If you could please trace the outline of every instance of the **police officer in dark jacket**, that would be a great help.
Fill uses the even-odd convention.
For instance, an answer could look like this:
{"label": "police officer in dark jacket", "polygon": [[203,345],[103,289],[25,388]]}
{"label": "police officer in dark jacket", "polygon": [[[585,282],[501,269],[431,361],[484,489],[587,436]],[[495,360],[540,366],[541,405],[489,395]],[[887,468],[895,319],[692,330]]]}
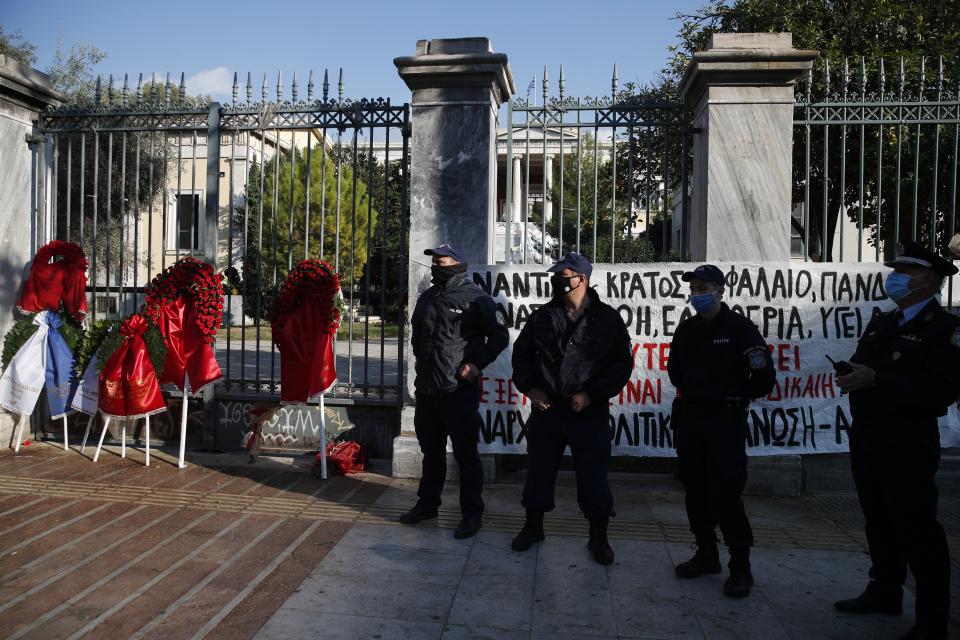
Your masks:
{"label": "police officer in dark jacket", "polygon": [[482,420],[478,410],[480,391],[480,372],[493,361],[509,342],[508,330],[498,322],[494,301],[467,277],[467,266],[460,248],[447,243],[424,252],[432,257],[432,285],[418,299],[412,318],[412,346],[415,359],[415,429],[423,455],[422,473],[416,506],[401,516],[401,522],[411,524],[437,516],[446,472],[446,443],[449,435],[459,468],[462,521],[455,531],[455,538],[467,538],[479,531],[484,505],[481,495],[483,480],[481,463],[477,447]]}
{"label": "police officer in dark jacket", "polygon": [[865,530],[872,562],[870,581],[862,596],[834,603],[838,610],[853,613],[902,613],[902,588],[908,564],[917,582],[916,623],[903,639],[946,639],[950,598],[950,564],[946,534],[937,519],[937,490],[935,479],[940,453],[938,421],[960,394],[960,320],[942,308],[936,298],[944,279],[959,271],[950,262],[914,242],[904,242],[896,259],[886,265],[895,268],[886,281],[885,292],[898,305],[896,310],[876,316],[868,325],[849,364],[850,372],[837,378],[842,390],[848,393],[853,422],[849,433],[851,465],[865,521]]}
{"label": "police officer in dark jacket", "polygon": [[571,251],[550,268],[553,299],[535,311],[524,326],[513,348],[513,383],[533,404],[527,427],[528,467],[522,502],[526,510],[526,520],[522,530],[512,541],[512,548],[520,552],[545,539],[543,521],[544,513],[553,509],[556,475],[566,447],[570,447],[576,472],[578,504],[591,525],[588,546],[598,564],[611,564],[615,556],[607,540],[608,521],[613,512],[613,501],[607,478],[611,449],[609,422],[609,399],[618,394],[625,385],[632,369],[630,342],[623,320],[613,308],[602,302],[595,290],[588,286],[593,265],[584,257]]}
{"label": "police officer in dark jacket", "polygon": [[722,571],[714,528],[719,525],[730,552],[730,574],[724,585],[724,595],[741,598],[747,596],[754,583],[748,555],[754,539],[741,497],[747,478],[746,438],[747,430],[747,408],[751,400],[767,395],[775,385],[775,371],[766,342],[752,322],[722,302],[724,279],[722,272],[714,265],[701,265],[681,278],[690,283],[691,303],[697,313],[678,324],[672,341],[668,366],[669,378],[679,392],[673,407],[672,419],[676,435],[679,476],[685,487],[685,501],[690,528],[696,539],[697,551],[693,558],[678,565],[675,570],[680,578],[690,578]]}

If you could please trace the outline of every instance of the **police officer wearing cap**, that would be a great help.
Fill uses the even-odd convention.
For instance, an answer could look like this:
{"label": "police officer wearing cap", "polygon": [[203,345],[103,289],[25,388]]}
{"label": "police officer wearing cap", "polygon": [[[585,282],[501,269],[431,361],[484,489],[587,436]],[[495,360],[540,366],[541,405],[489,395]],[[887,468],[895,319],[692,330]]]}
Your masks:
{"label": "police officer wearing cap", "polygon": [[461,249],[448,243],[423,252],[432,257],[432,285],[419,297],[412,318],[412,346],[415,359],[415,430],[423,455],[422,472],[416,505],[400,517],[401,522],[411,524],[437,516],[446,473],[446,443],[449,436],[459,469],[461,522],[454,532],[456,539],[474,536],[480,528],[484,505],[482,498],[483,473],[477,446],[482,420],[478,409],[480,394],[480,374],[509,343],[508,330],[498,322],[494,301],[467,277],[467,265]]}
{"label": "police officer wearing cap", "polygon": [[895,270],[886,277],[885,292],[897,304],[896,310],[876,316],[867,326],[849,363],[849,372],[837,378],[842,391],[848,393],[853,422],[849,433],[851,466],[865,520],[865,531],[871,558],[870,581],[861,596],[834,603],[838,610],[851,613],[902,613],[902,589],[908,564],[916,579],[916,624],[903,638],[911,640],[947,638],[950,596],[950,563],[946,534],[937,519],[937,490],[935,479],[940,453],[938,421],[960,394],[960,319],[943,309],[937,299],[945,278],[958,273],[954,264],[914,242],[903,242],[896,259],[885,264]]}
{"label": "police officer wearing cap", "polygon": [[695,537],[697,549],[693,558],[676,566],[675,571],[681,579],[722,572],[714,528],[719,526],[730,554],[729,566],[730,574],[723,587],[724,595],[737,598],[747,597],[754,583],[749,560],[753,536],[741,497],[747,478],[746,436],[747,432],[747,408],[751,400],[767,395],[775,384],[775,370],[765,341],[754,324],[744,316],[733,311],[722,300],[725,282],[722,272],[714,265],[701,265],[681,277],[690,287],[690,302],[696,313],[678,324],[671,345],[667,372],[678,393],[672,414],[677,446],[678,474],[685,488],[685,502],[690,528]]}
{"label": "police officer wearing cap", "polygon": [[545,539],[543,524],[544,513],[553,509],[556,476],[566,447],[570,446],[576,474],[578,505],[590,524],[588,547],[597,563],[609,565],[615,556],[607,538],[608,521],[613,514],[613,500],[607,477],[611,448],[609,425],[609,399],[620,392],[628,380],[632,367],[630,341],[623,320],[614,309],[601,301],[596,291],[588,285],[593,265],[582,255],[570,252],[550,268],[553,299],[532,313],[512,348],[513,384],[531,401],[532,409],[527,425],[528,466],[522,501],[526,511],[525,525],[512,542],[513,550],[522,551]]}

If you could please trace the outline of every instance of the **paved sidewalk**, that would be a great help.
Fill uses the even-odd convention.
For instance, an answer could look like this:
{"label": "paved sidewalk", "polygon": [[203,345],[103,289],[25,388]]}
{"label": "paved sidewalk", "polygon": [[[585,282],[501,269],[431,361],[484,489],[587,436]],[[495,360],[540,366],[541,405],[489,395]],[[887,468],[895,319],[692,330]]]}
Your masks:
{"label": "paved sidewalk", "polygon": [[[576,510],[572,475],[561,474],[557,510],[547,516],[547,541],[523,555],[509,551],[509,540],[522,524],[519,477],[507,478],[484,489],[487,511],[481,533],[468,541],[456,541],[451,533],[458,520],[454,485],[448,485],[440,518],[411,528],[395,520],[415,499],[416,482],[390,479],[386,462],[377,461],[370,473],[324,481],[309,475],[301,460],[264,458],[250,466],[242,455],[188,455],[189,468],[178,470],[171,453],[156,451],[152,466],[144,468],[142,452],[129,448],[126,460],[110,447],[95,465],[85,454],[36,443],[16,454],[0,450],[0,637],[51,640],[65,638],[248,639],[335,638],[794,638],[895,639],[910,625],[913,616],[842,617],[831,609],[832,600],[857,594],[865,583],[868,564],[856,498],[847,494],[824,494],[797,499],[747,498],[757,540],[752,560],[758,587],[748,599],[738,602],[721,596],[723,575],[682,582],[673,575],[673,565],[691,554],[679,486],[670,478],[622,474],[612,476],[618,513],[609,530],[618,561],[608,568],[594,564],[586,549],[586,524]],[[940,502],[956,568],[960,553],[960,500],[951,493]],[[960,611],[956,588],[953,613]],[[912,612],[911,592],[904,604]]]}
{"label": "paved sidewalk", "polygon": [[[764,544],[755,548],[752,559],[757,586],[750,598],[739,602],[722,596],[723,575],[683,581],[674,576],[673,566],[691,555],[689,537],[682,529],[682,495],[675,491],[635,486],[652,484],[676,489],[671,480],[637,482],[621,475],[614,484],[620,512],[612,543],[618,559],[610,568],[594,564],[585,546],[586,527],[571,518],[575,513],[573,486],[560,487],[557,512],[547,520],[548,540],[525,554],[509,550],[512,531],[501,531],[509,521],[519,528],[518,485],[493,485],[486,490],[487,507],[507,508],[512,500],[514,518],[506,519],[503,512],[490,514],[489,523],[474,540],[458,541],[451,537],[457,514],[442,512],[440,521],[409,527],[356,523],[255,637],[259,640],[295,638],[447,638],[517,638],[634,638],[879,639],[899,637],[911,625],[913,598],[909,589],[903,606],[911,615],[862,617],[841,615],[832,610],[833,600],[858,594],[865,584],[868,562],[859,532],[839,529],[830,516],[856,523],[856,514],[849,514],[850,496],[832,496],[809,499],[748,498],[749,510]],[[395,480],[374,505],[401,508],[414,500],[415,482]],[[639,538],[624,535],[625,520],[641,513],[661,526],[640,531]],[[446,501],[455,503],[455,496],[448,487]],[[674,534],[685,542],[668,541]]]}

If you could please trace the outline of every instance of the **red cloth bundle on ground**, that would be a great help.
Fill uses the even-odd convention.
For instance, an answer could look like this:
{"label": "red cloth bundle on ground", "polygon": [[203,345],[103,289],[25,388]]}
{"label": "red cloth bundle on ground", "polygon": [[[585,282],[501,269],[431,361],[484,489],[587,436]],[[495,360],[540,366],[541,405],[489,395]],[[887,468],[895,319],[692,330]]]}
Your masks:
{"label": "red cloth bundle on ground", "polygon": [[316,457],[316,468],[320,469],[321,455],[327,455],[328,475],[360,473],[364,471],[368,462],[368,457],[359,443],[352,441],[328,443],[325,453],[317,452]]}

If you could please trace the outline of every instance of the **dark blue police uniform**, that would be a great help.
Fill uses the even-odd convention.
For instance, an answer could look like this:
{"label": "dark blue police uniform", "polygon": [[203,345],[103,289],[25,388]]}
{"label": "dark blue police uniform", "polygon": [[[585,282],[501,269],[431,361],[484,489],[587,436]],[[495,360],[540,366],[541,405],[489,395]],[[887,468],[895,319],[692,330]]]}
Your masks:
{"label": "dark blue police uniform", "polygon": [[679,324],[672,340],[668,368],[670,380],[678,390],[679,402],[675,403],[672,419],[677,436],[678,471],[686,491],[685,501],[691,531],[699,542],[713,542],[718,524],[728,546],[734,549],[753,546],[753,534],[741,497],[747,479],[746,418],[749,401],[769,394],[775,382],[775,370],[765,341],[751,321],[722,303],[719,313],[708,322],[696,314]]}

